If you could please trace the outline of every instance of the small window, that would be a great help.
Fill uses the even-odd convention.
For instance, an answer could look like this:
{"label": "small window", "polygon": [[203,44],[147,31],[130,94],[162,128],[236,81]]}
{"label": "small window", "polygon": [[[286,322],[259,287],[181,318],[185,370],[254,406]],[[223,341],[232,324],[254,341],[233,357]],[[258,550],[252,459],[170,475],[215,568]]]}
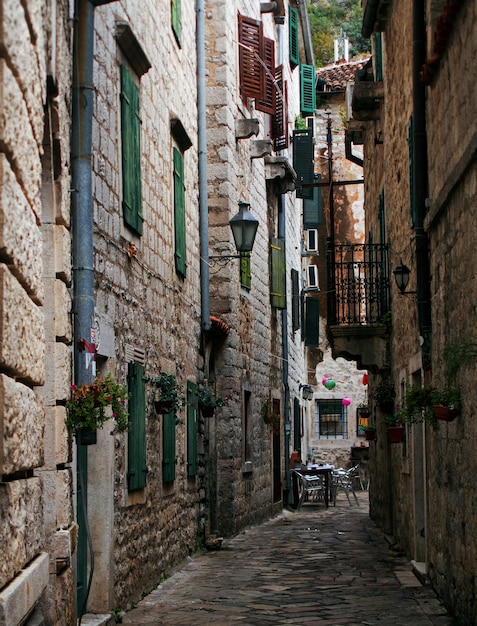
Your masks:
{"label": "small window", "polygon": [[174,224],[175,246],[175,265],[177,273],[184,279],[186,276],[186,228],[185,205],[184,163],[183,155],[175,146],[173,149],[174,205]]}
{"label": "small window", "polygon": [[347,407],[343,405],[341,400],[317,400],[315,404],[315,437],[327,439],[344,439],[348,437],[347,426]]}
{"label": "small window", "polygon": [[305,322],[304,333],[305,345],[311,348],[315,348],[319,347],[319,325],[320,303],[319,298],[310,296],[305,298]]}
{"label": "small window", "polygon": [[198,433],[197,428],[197,388],[195,383],[188,381],[187,386],[187,475],[192,477],[197,475],[197,437]]}
{"label": "small window", "polygon": [[270,287],[271,305],[276,308],[282,309],[286,309],[286,270],[285,247],[285,243],[283,239],[273,238],[270,244],[270,265],[271,283]]}
{"label": "small window", "polygon": [[290,64],[294,67],[299,65],[299,34],[298,30],[299,18],[298,11],[294,8],[290,6],[289,9],[289,52]]}
{"label": "small window", "polygon": [[175,480],[176,474],[176,416],[174,411],[170,411],[162,415],[163,429],[163,482],[171,482]]}
{"label": "small window", "polygon": [[128,490],[131,491],[142,489],[146,486],[147,466],[146,461],[146,437],[145,414],[145,387],[144,370],[143,366],[136,363],[128,363],[128,389],[130,396],[128,403],[129,419],[131,426],[128,432]]}
{"label": "small window", "polygon": [[292,301],[292,327],[293,333],[300,328],[300,286],[299,281],[300,279],[298,270],[292,268],[291,273]]}

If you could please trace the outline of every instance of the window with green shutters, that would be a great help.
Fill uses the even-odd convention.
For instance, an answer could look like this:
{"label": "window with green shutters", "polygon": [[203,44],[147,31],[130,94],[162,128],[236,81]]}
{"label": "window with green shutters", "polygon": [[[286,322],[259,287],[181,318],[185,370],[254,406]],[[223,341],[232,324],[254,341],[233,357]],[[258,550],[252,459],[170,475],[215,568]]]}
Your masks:
{"label": "window with green shutters", "polygon": [[300,280],[300,276],[298,270],[292,268],[291,273],[292,302],[292,330],[295,331],[300,328],[300,286],[299,282]]}
{"label": "window with green shutters", "polygon": [[320,302],[318,298],[310,297],[305,297],[305,345],[309,347],[319,347],[319,324]]}
{"label": "window with green shutters", "polygon": [[270,244],[271,286],[271,305],[276,308],[282,309],[286,309],[286,272],[285,249],[285,243],[283,239],[273,238]]}
{"label": "window with green shutters", "polygon": [[312,184],[314,181],[314,157],[313,130],[310,128],[305,129],[293,130],[293,167],[297,175],[295,183],[297,198],[302,198],[313,199],[313,188],[303,188],[302,184]]}
{"label": "window with green shutters", "polygon": [[198,408],[197,397],[197,388],[195,383],[188,381],[187,386],[187,475],[192,477],[197,475],[197,412]]}
{"label": "window with green shutters", "polygon": [[298,28],[299,24],[299,18],[298,11],[294,8],[290,6],[289,9],[289,53],[290,63],[293,67],[299,65],[299,32]]}
{"label": "window with green shutters", "polygon": [[171,0],[171,23],[174,34],[180,48],[182,43],[181,38],[182,34],[181,21],[181,0]]}
{"label": "window with green shutters", "polygon": [[173,148],[174,186],[174,224],[175,246],[175,265],[177,273],[185,279],[186,273],[186,231],[185,206],[184,162],[182,153],[175,147]]}
{"label": "window with green shutters", "polygon": [[316,107],[315,71],[314,66],[301,64],[300,67],[300,107],[302,114],[307,114],[314,115]]}
{"label": "window with green shutters", "polygon": [[299,399],[296,397],[294,397],[293,404],[293,449],[301,452],[301,412]]}
{"label": "window with green shutters", "polygon": [[[305,198],[303,202],[303,227],[305,230],[312,229],[319,229],[323,219],[322,200],[322,191],[320,187],[312,187],[312,198]],[[321,182],[321,174],[317,173],[314,176],[314,182]]]}
{"label": "window with green shutters", "polygon": [[241,252],[240,255],[240,278],[241,286],[247,289],[251,289],[251,258],[249,252]]}
{"label": "window with green shutters", "polygon": [[146,486],[147,466],[146,461],[146,438],[145,409],[145,386],[144,367],[136,363],[128,363],[128,389],[130,396],[128,404],[129,419],[131,426],[128,432],[128,490],[131,491],[142,489]]}
{"label": "window with green shutters", "polygon": [[170,411],[162,415],[163,429],[163,482],[171,482],[175,480],[176,474],[176,417],[174,411]]}
{"label": "window with green shutters", "polygon": [[383,81],[383,70],[382,47],[382,33],[378,32],[373,34],[373,62],[374,66],[375,82]]}
{"label": "window with green shutters", "polygon": [[135,82],[133,76],[125,66],[121,64],[121,146],[122,168],[122,201],[123,217],[125,224],[137,233],[142,235],[142,225],[141,172],[140,136],[140,128],[141,124],[140,111],[139,88]]}

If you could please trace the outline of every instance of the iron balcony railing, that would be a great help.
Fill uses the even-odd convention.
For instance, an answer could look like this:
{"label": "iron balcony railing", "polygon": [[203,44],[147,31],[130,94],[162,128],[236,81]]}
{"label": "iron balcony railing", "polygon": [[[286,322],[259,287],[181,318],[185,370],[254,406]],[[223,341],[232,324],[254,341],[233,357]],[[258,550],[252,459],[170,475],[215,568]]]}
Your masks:
{"label": "iron balcony railing", "polygon": [[328,241],[328,254],[327,258],[328,272],[328,325],[363,325],[380,323],[384,314],[389,312],[390,292],[388,246],[384,244],[332,244]]}

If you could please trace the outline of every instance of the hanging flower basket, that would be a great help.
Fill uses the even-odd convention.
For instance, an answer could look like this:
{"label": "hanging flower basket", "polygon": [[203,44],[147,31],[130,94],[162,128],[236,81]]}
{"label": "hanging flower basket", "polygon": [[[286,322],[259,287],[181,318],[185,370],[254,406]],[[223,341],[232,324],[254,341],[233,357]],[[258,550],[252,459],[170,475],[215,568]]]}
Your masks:
{"label": "hanging flower basket", "polygon": [[156,413],[161,414],[165,414],[174,411],[175,414],[185,405],[185,399],[181,392],[176,380],[174,376],[165,372],[161,372],[159,376],[153,379],[153,382],[157,388],[157,394],[154,400],[154,405]]}
{"label": "hanging flower basket", "polygon": [[404,427],[402,426],[388,426],[388,439],[390,443],[400,443],[403,441],[404,433]]}
{"label": "hanging flower basket", "polygon": [[458,417],[459,413],[459,409],[451,409],[443,405],[438,404],[433,406],[434,415],[438,420],[445,421],[449,422],[454,420]]}
{"label": "hanging flower basket", "polygon": [[202,415],[205,418],[209,418],[214,416],[216,407],[222,407],[228,404],[228,399],[217,394],[214,387],[205,385],[198,387],[198,405]]}
{"label": "hanging flower basket", "polygon": [[173,401],[169,401],[155,400],[154,403],[155,408],[155,412],[158,414],[164,414],[169,412],[173,409],[174,405]]}
{"label": "hanging flower basket", "polygon": [[374,428],[369,428],[365,429],[365,440],[370,441],[374,441],[376,438],[376,429]]}
{"label": "hanging flower basket", "polygon": [[202,416],[205,418],[210,418],[214,416],[215,411],[215,407],[207,406],[201,406],[200,408]]}
{"label": "hanging flower basket", "polygon": [[84,427],[77,429],[76,434],[77,441],[79,445],[95,445],[97,442],[97,431],[96,429]]}

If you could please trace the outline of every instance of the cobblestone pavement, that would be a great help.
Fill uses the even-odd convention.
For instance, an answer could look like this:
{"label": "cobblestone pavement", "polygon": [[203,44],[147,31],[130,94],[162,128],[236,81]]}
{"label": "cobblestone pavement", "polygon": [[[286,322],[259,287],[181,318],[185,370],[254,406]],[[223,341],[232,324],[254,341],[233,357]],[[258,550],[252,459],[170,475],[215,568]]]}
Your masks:
{"label": "cobblestone pavement", "polygon": [[206,552],[188,560],[181,569],[140,602],[137,607],[126,614],[122,623],[137,626],[189,626],[214,625],[277,626],[283,624],[306,626],[432,626],[450,626],[452,622],[430,588],[421,584],[404,558],[390,549],[382,534],[368,517],[367,492],[359,492],[360,506],[349,506],[345,496],[339,498],[337,505],[326,510],[323,504],[304,503],[300,512],[285,511],[278,517],[224,542],[220,551]]}

